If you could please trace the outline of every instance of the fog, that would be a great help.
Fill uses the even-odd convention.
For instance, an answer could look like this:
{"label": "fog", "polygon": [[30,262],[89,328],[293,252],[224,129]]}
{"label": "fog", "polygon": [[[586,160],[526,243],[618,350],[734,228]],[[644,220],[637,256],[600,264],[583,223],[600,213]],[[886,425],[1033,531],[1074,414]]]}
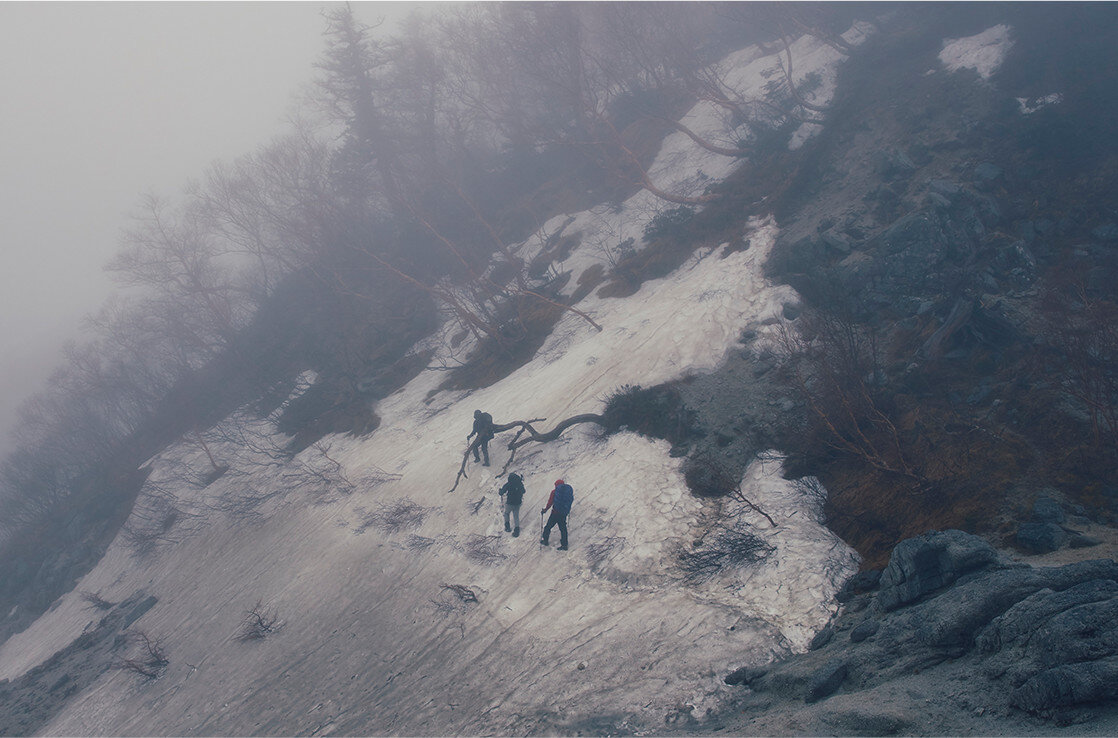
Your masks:
{"label": "fog", "polygon": [[[245,154],[283,130],[299,93],[314,77],[314,61],[322,49],[323,3],[84,3],[4,3],[0,3],[0,92],[0,247],[3,252],[0,286],[0,456],[8,450],[15,411],[22,400],[40,387],[60,358],[63,342],[80,337],[82,316],[94,311],[110,291],[111,282],[101,268],[113,253],[128,214],[146,191],[173,198],[191,178],[199,177],[210,162]],[[361,3],[355,10],[367,22],[401,17],[417,5],[413,3]]]}

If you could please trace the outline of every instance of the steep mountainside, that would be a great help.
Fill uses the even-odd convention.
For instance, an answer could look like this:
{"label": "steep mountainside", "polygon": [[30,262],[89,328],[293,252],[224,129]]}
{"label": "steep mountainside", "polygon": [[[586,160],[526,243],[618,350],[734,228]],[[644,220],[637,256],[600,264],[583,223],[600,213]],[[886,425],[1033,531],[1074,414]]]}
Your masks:
{"label": "steep mountainside", "polygon": [[[1105,734],[1113,724],[1114,627],[1116,483],[1104,414],[1050,358],[1072,347],[1053,332],[1063,277],[1088,265],[1068,327],[1114,298],[1114,148],[1099,121],[1115,109],[1103,39],[1113,11],[1067,10],[1065,27],[1051,27],[1053,8],[911,6],[879,15],[873,6],[839,38],[807,33],[787,46],[747,46],[722,60],[723,79],[745,100],[779,100],[785,59],[821,117],[767,128],[735,119],[711,100],[690,108],[646,169],[657,186],[685,197],[713,196],[701,207],[678,207],[645,188],[626,199],[556,216],[506,251],[531,266],[532,288],[556,297],[532,351],[477,368],[478,340],[450,318],[364,386],[385,385],[349,434],[283,426],[324,392],[321,374],[304,372],[280,406],[253,403],[148,458],[135,509],[101,561],[32,625],[0,645],[0,733],[65,735],[838,733]],[[569,551],[541,544],[542,508],[558,478],[574,486]],[[491,467],[471,460],[466,447],[475,409],[507,427],[490,443]],[[519,537],[505,531],[498,490],[512,471],[526,480]],[[696,143],[729,133],[751,140],[749,156],[726,156]],[[1073,656],[1029,628],[1058,623]],[[1043,550],[1036,569],[1013,561]],[[1093,366],[1109,361],[1092,343]],[[930,529],[962,528],[910,541]]]}

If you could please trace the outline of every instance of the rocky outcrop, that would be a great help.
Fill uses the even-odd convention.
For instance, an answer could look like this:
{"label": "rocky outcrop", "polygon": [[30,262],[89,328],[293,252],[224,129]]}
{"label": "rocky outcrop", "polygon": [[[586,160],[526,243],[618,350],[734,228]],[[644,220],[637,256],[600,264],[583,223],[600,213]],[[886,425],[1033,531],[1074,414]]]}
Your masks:
{"label": "rocky outcrop", "polygon": [[[1012,562],[980,538],[951,529],[903,541],[895,549],[883,573],[861,573],[838,595],[844,606],[806,653],[767,667],[741,668],[725,681],[746,689],[741,702],[771,708],[780,701],[799,704],[797,719],[819,726],[849,725],[849,701],[858,699],[862,712],[874,713],[880,693],[892,695],[879,706],[919,733],[920,717],[897,706],[893,685],[919,678],[921,687],[951,689],[951,700],[966,705],[974,714],[1021,720],[1091,720],[1091,711],[1115,711],[1118,700],[1118,562],[1105,558],[1046,569]],[[958,675],[965,674],[966,687],[959,690]]]}

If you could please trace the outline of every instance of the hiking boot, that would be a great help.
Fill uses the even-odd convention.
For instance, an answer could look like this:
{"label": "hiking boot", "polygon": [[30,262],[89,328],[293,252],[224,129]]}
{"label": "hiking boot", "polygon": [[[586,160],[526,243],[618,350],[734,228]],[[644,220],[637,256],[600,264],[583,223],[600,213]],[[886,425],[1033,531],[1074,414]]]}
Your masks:
{"label": "hiking boot", "polygon": [[562,545],[556,549],[560,551],[565,551],[569,549],[567,548],[569,547]]}
{"label": "hiking boot", "polygon": [[509,523],[505,522],[504,527],[505,532],[509,532],[511,529]]}
{"label": "hiking boot", "polygon": [[548,546],[549,544],[547,540],[545,539],[541,539],[540,544],[543,546]]}
{"label": "hiking boot", "polygon": [[483,463],[482,464],[483,467],[487,467],[491,464],[487,461]]}
{"label": "hiking boot", "polygon": [[519,528],[515,528],[512,534],[512,537],[518,537],[520,533],[520,529]]}

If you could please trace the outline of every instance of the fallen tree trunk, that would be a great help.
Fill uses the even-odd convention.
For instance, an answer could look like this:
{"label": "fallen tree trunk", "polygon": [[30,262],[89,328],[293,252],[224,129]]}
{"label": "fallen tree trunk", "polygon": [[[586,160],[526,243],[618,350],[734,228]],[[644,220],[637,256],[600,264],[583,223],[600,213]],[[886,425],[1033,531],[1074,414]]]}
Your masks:
{"label": "fallen tree trunk", "polygon": [[[504,424],[495,424],[493,428],[495,434],[515,428],[520,429],[506,447],[512,452],[498,476],[504,476],[515,457],[517,449],[531,442],[545,443],[557,439],[567,428],[582,423],[593,422],[603,426],[604,418],[600,414],[588,413],[570,417],[560,422],[552,429],[543,433],[538,432],[531,424],[543,421],[547,418],[538,418],[525,421],[519,420]],[[462,462],[454,484],[448,493],[454,492],[462,478],[469,478],[465,471],[469,456],[474,450],[480,448],[481,438],[476,438],[467,446],[462,458]]]}

